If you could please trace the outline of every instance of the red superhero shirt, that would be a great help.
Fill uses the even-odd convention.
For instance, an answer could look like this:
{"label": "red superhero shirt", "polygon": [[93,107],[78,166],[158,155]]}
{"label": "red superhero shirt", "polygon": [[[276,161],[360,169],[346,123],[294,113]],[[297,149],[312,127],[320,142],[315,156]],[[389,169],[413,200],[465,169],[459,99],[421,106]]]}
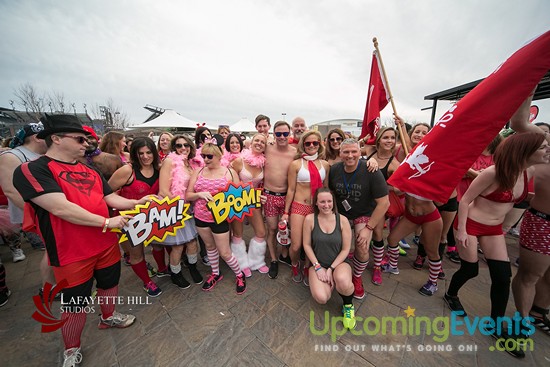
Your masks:
{"label": "red superhero shirt", "polygon": [[54,160],[46,156],[43,156],[34,161],[23,164],[14,171],[14,185],[26,202],[30,202],[36,212],[39,228],[47,249],[51,266],[62,266],[94,256],[104,251],[118,242],[115,234],[110,232],[102,233],[102,228],[86,226],[71,223],[55,216],[41,207],[31,202],[30,200],[41,195],[51,193],[64,193],[68,201],[73,202],[89,212],[105,217],[109,217],[109,211],[103,197],[112,193],[111,189],[100,173],[88,166],[79,162],[72,164]]}

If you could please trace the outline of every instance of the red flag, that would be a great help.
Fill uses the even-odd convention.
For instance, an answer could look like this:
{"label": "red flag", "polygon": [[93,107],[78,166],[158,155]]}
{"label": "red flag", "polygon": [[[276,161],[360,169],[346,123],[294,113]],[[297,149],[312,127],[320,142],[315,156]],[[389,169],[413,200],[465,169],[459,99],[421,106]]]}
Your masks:
{"label": "red flag", "polygon": [[385,80],[379,67],[379,59],[377,51],[374,51],[373,54],[369,86],[369,87],[365,111],[362,128],[361,137],[362,138],[368,134],[370,134],[370,138],[366,144],[373,144],[376,138],[376,134],[380,127],[380,112],[388,104],[390,97],[386,87]]}
{"label": "red flag", "polygon": [[388,184],[396,187],[403,191],[421,196],[435,201],[446,202],[464,174],[494,137],[495,137],[550,68],[550,30],[517,51],[501,65],[489,76],[444,114],[433,128],[409,154],[395,173],[388,179]]}

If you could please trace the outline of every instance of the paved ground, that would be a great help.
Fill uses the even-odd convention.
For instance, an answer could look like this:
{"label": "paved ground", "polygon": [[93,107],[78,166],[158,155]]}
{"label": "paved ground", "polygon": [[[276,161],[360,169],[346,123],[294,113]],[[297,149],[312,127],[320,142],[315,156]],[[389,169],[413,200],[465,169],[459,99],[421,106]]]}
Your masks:
{"label": "paved ground", "polygon": [[[327,315],[340,316],[341,299],[336,293],[327,305],[320,306],[310,299],[309,290],[302,284],[294,284],[290,278],[290,268],[281,264],[279,277],[274,281],[256,271],[248,281],[245,295],[237,296],[232,272],[224,265],[221,270],[226,277],[212,292],[203,292],[197,284],[186,290],[180,290],[171,284],[169,277],[157,280],[164,293],[156,298],[147,298],[131,268],[123,266],[119,292],[125,303],[116,308],[122,312],[131,312],[137,316],[137,323],[126,330],[97,330],[98,305],[95,314],[89,314],[82,340],[83,366],[366,366],[550,366],[550,338],[538,332],[534,335],[534,352],[528,352],[525,360],[517,360],[504,352],[490,351],[494,339],[477,333],[465,336],[451,336],[444,342],[433,341],[435,334],[423,326],[411,335],[399,332],[394,335],[353,335],[349,332],[337,337],[323,332],[324,327],[331,329]],[[43,253],[24,245],[28,260],[13,265],[8,247],[0,247],[0,254],[6,266],[8,284],[12,292],[9,303],[0,309],[0,366],[55,366],[61,364],[62,346],[60,331],[41,334],[40,324],[30,317],[36,309],[31,299],[40,286],[38,263]],[[411,266],[415,253],[413,248],[408,256],[399,258],[400,275],[384,275],[384,284],[378,288],[370,283],[370,269],[363,275],[368,294],[363,301],[355,301],[356,315],[361,317],[406,316],[404,312],[409,306],[415,309],[415,317],[449,317],[449,312],[442,299],[448,281],[440,281],[440,291],[433,297],[424,297],[417,292],[427,277],[427,269],[416,271]],[[480,260],[480,275],[461,290],[461,299],[471,317],[489,315],[489,276],[486,264]],[[449,279],[458,266],[445,259],[444,268]],[[512,261],[518,255],[514,238],[507,238]],[[151,304],[147,305],[128,305],[129,299]],[[366,330],[374,330],[375,324],[372,320]],[[512,315],[513,304],[510,300],[508,314]],[[205,274],[208,269],[200,264],[200,270]],[[362,321],[356,330],[364,330]],[[434,323],[439,331],[442,323]],[[460,347],[474,350],[459,351]],[[378,347],[387,351],[373,351]],[[309,317],[313,310],[313,322]]]}

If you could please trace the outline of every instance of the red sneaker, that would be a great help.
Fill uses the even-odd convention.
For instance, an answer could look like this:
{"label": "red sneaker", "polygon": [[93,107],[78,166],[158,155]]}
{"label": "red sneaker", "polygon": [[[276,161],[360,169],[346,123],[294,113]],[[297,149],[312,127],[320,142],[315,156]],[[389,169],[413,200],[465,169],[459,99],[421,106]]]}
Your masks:
{"label": "red sneaker", "polygon": [[372,277],[371,281],[373,284],[378,286],[382,284],[382,278],[381,271],[381,267],[374,267],[372,273]]}
{"label": "red sneaker", "polygon": [[364,290],[361,277],[358,277],[352,276],[352,281],[354,285],[354,298],[359,299],[363,299],[365,296],[365,290]]}

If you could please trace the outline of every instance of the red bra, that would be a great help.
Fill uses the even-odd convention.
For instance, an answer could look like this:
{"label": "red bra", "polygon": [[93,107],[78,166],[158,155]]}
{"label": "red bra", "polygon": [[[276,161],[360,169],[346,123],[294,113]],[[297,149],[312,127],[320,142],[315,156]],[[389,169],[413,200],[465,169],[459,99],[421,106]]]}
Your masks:
{"label": "red bra", "polygon": [[513,194],[513,190],[502,191],[498,189],[487,195],[479,195],[486,199],[494,202],[505,203],[515,203],[517,204],[525,200],[528,194],[528,182],[527,173],[528,172],[524,171],[524,187],[522,195],[518,198],[514,200]]}

